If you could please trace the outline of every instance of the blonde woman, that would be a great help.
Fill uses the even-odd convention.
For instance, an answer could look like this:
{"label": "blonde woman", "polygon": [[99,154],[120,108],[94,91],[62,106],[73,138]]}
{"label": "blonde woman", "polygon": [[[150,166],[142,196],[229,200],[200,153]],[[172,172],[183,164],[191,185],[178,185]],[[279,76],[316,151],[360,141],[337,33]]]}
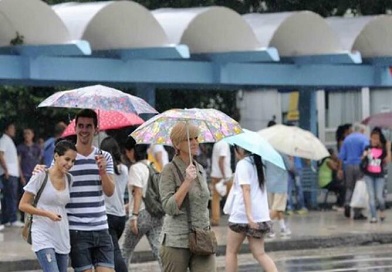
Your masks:
{"label": "blonde woman", "polygon": [[[198,138],[199,134],[199,130],[197,127],[185,122],[179,122],[171,129],[170,138],[176,151],[176,154],[171,162],[165,166],[161,174],[160,187],[160,193],[165,214],[162,232],[160,238],[161,246],[159,254],[160,254],[162,264],[164,272],[186,272],[188,268],[192,271],[209,272],[216,271],[215,262],[215,254],[204,256],[196,255],[190,252],[189,248],[188,237],[189,230],[187,209],[184,200],[187,195],[189,198],[192,226],[206,229],[210,228],[208,205],[210,194],[207,183],[204,177],[204,168],[194,160],[190,162],[190,156],[192,157],[198,154],[199,146]],[[181,180],[177,170],[177,166],[183,179]]]}

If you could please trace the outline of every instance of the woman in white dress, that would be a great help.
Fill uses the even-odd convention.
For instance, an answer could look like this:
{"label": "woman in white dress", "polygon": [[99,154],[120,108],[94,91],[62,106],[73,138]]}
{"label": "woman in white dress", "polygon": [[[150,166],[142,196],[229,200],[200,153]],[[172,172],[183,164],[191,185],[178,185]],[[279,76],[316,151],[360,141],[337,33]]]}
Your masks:
{"label": "woman in white dress", "polygon": [[[65,206],[70,200],[69,188],[72,182],[72,177],[68,172],[74,164],[77,153],[75,145],[68,141],[61,141],[56,144],[54,152],[54,162],[48,170],[34,174],[24,188],[24,193],[19,204],[19,209],[24,212],[33,215],[33,221],[31,229],[32,237],[32,249],[36,254],[41,267],[44,272],[66,272],[68,265],[68,255],[70,251],[69,226]],[[47,181],[45,185],[36,207],[31,204],[44,182],[47,174]]]}

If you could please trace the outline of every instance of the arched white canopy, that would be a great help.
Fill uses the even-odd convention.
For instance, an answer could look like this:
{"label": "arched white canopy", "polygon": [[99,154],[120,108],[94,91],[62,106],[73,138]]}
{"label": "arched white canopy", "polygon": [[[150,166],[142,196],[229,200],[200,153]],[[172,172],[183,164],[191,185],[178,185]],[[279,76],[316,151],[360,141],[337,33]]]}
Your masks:
{"label": "arched white canopy", "polygon": [[159,9],[152,12],[154,16],[163,27],[166,32],[171,43],[180,44],[186,44],[192,53],[206,53],[240,51],[248,51],[255,50],[260,48],[260,44],[257,40],[252,30],[239,14],[230,9],[223,7],[209,7],[205,8],[173,9]]}
{"label": "arched white canopy", "polygon": [[163,29],[147,9],[139,4],[131,1],[112,1],[108,2],[102,2],[63,4],[57,5],[53,7],[55,11],[65,23],[69,30],[73,39],[80,39],[87,40],[90,44],[93,50],[119,49],[130,48],[157,47],[167,45],[168,41]]}
{"label": "arched white canopy", "polygon": [[330,28],[323,18],[317,14],[309,11],[303,11],[299,12],[290,12],[263,14],[255,14],[255,13],[243,15],[243,17],[250,25],[254,31],[262,47],[273,47],[277,48],[280,56],[295,56],[308,55],[329,54],[341,52],[342,48],[340,44],[337,36]]}
{"label": "arched white canopy", "polygon": [[367,57],[392,56],[392,20],[391,16],[385,15],[379,16],[366,16],[349,18],[333,17],[327,19],[328,23],[331,27],[339,36],[343,46],[347,50],[354,51],[360,51],[362,56]]}
{"label": "arched white canopy", "polygon": [[23,44],[32,45],[63,44],[70,41],[70,36],[68,31],[63,22],[49,6],[40,0],[31,0],[27,1],[23,0],[0,0],[0,46],[9,46],[11,41],[17,37],[17,33],[23,40]]}

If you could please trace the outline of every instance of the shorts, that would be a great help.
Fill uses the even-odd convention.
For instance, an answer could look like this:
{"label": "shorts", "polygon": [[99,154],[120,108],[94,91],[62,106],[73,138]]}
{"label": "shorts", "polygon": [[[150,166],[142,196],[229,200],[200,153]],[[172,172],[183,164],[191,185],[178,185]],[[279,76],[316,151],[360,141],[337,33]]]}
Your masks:
{"label": "shorts", "polygon": [[258,222],[258,227],[259,228],[255,229],[250,228],[248,224],[240,223],[235,223],[229,222],[228,225],[231,230],[238,233],[243,233],[251,237],[260,239],[270,232],[272,225],[271,221],[267,221],[265,222]]}
{"label": "shorts", "polygon": [[270,210],[275,211],[283,212],[286,210],[287,202],[287,193],[268,193],[268,199]]}
{"label": "shorts", "polygon": [[73,268],[76,272],[94,268],[95,267],[103,267],[114,268],[114,249],[112,240],[108,230],[88,231],[82,231],[70,230],[71,252],[70,251],[71,264]]}

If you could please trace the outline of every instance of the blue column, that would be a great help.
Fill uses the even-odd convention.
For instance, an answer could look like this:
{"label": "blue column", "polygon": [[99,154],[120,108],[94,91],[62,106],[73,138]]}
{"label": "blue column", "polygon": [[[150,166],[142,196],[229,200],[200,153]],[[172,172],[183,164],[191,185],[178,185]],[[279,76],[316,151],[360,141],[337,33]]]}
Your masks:
{"label": "blue column", "polygon": [[303,89],[299,90],[299,100],[298,109],[300,117],[299,123],[299,127],[310,131],[315,135],[317,136],[317,115],[316,94],[316,90],[312,89]]}
{"label": "blue column", "polygon": [[[300,89],[299,92],[299,98],[298,109],[300,118],[299,121],[299,127],[303,129],[311,131],[315,135],[317,136],[317,113],[316,94],[316,90],[312,89]],[[305,202],[307,203],[308,207],[314,209],[318,208],[317,198],[318,194],[318,189],[317,174],[312,171],[310,166],[308,163],[304,163],[303,180],[302,184],[303,184]],[[317,162],[309,162],[314,165]]]}
{"label": "blue column", "polygon": [[[155,86],[147,84],[138,84],[136,88],[136,96],[137,96],[143,99],[153,107],[155,108],[156,102],[156,93]],[[140,115],[142,119],[147,120],[153,116],[155,116],[152,114],[142,114]]]}

